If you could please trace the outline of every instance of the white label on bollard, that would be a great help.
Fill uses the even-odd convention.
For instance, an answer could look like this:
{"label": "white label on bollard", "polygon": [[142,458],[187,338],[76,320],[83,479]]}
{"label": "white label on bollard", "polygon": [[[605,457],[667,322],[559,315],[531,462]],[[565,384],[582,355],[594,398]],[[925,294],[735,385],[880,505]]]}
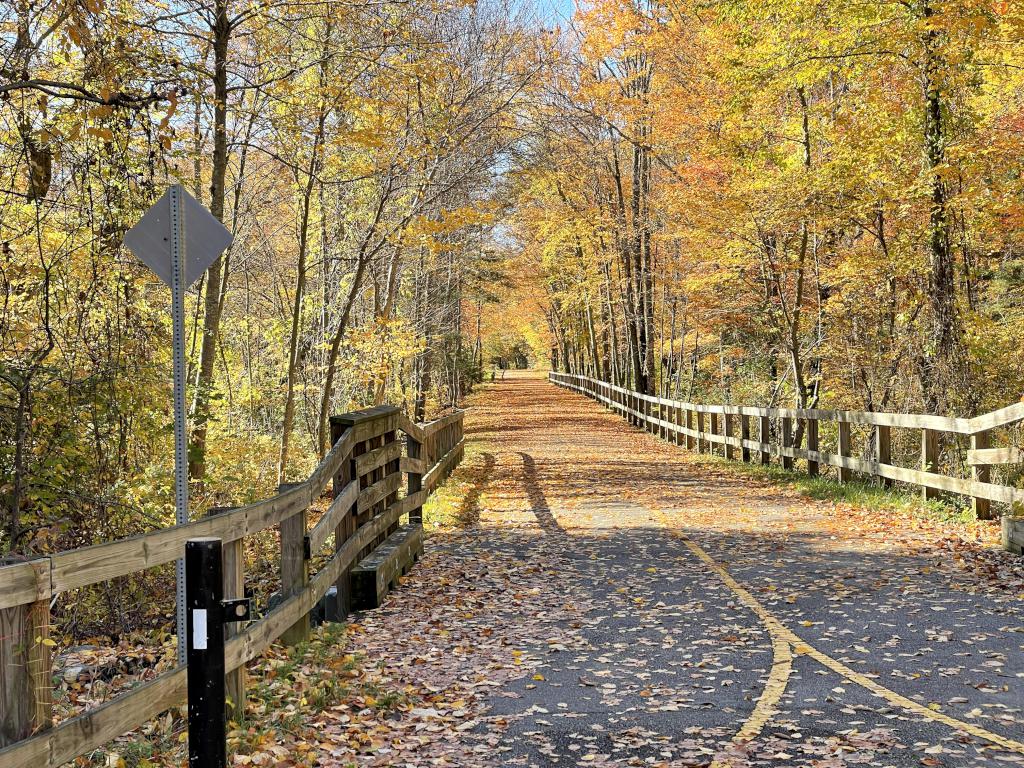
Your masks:
{"label": "white label on bollard", "polygon": [[193,619],[192,648],[199,650],[206,650],[208,646],[207,617],[207,609],[193,609]]}

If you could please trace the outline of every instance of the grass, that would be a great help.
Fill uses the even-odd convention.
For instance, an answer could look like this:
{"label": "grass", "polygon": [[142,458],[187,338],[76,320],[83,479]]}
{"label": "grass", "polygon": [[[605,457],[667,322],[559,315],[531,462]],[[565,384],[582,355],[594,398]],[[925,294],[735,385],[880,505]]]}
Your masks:
{"label": "grass", "polygon": [[888,488],[880,485],[859,480],[843,483],[826,475],[811,477],[799,469],[788,470],[776,464],[765,465],[741,462],[714,455],[691,453],[696,462],[726,467],[734,472],[793,489],[810,498],[855,506],[876,511],[892,512],[938,522],[958,524],[966,526],[977,522],[971,508],[949,499],[924,500],[919,492],[915,492],[898,487]]}
{"label": "grass", "polygon": [[467,442],[463,459],[456,472],[435,490],[423,508],[424,526],[427,531],[433,531],[463,527],[472,524],[478,514],[480,487],[486,482],[489,471],[487,460],[479,442]]}

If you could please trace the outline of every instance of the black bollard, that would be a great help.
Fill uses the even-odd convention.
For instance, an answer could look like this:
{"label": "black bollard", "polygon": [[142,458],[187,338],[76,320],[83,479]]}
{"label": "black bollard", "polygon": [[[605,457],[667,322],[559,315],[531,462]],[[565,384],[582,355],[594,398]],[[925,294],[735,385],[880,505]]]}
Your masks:
{"label": "black bollard", "polygon": [[220,538],[201,538],[187,540],[185,558],[186,569],[187,647],[187,671],[189,768],[226,768],[225,662],[224,613],[222,579],[222,543]]}

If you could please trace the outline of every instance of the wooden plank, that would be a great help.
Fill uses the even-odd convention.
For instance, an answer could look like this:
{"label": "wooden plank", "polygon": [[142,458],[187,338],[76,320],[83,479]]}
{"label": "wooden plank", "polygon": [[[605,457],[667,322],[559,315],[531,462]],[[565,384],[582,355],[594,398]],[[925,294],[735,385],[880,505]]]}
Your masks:
{"label": "wooden plank", "polygon": [[232,541],[276,524],[310,505],[309,484],[299,483],[285,492],[270,499],[238,508],[229,513],[125,539],[61,553],[51,556],[51,577],[53,594],[123,576],[176,560],[183,555],[185,543],[189,538],[211,536],[218,537],[225,541]]}
{"label": "wooden plank", "polygon": [[970,419],[968,433],[976,433],[1010,425],[1024,420],[1024,402],[1019,402],[999,410]]}
{"label": "wooden plank", "polygon": [[54,731],[51,743],[51,765],[58,766],[91,749],[101,746],[114,738],[130,731],[184,700],[186,667],[182,667],[141,685],[131,691],[129,695],[120,696],[108,705],[97,708],[89,718],[79,717],[61,724]]}
{"label": "wooden plank", "polygon": [[101,747],[113,739],[135,729],[140,724],[154,718],[184,700],[186,685],[186,668],[182,667],[142,684],[83,714],[60,723],[52,728],[0,751],[0,768],[59,768],[80,755]]}
{"label": "wooden plank", "polygon": [[[673,422],[675,426],[682,426],[683,422],[683,412],[681,407],[677,403],[672,412],[673,414]],[[683,435],[677,428],[674,432],[673,442],[677,446],[683,445]]]}
{"label": "wooden plank", "polygon": [[[607,382],[601,389],[609,395],[594,394],[633,423],[665,429],[677,436],[685,435],[688,443],[696,440],[698,449],[705,450],[709,444],[739,445],[743,450],[759,451],[762,463],[768,463],[772,454],[791,464],[794,459],[807,459],[810,465],[823,463],[838,467],[841,481],[849,481],[855,471],[880,478],[885,485],[900,481],[931,489],[948,491],[974,497],[984,506],[985,500],[1005,503],[1024,503],[1024,490],[989,483],[980,477],[965,480],[925,471],[891,465],[891,428],[896,427],[970,434],[973,430],[1015,423],[1024,420],[1024,402],[972,420],[956,419],[916,414],[899,414],[811,409],[752,408],[738,406],[708,406],[654,397],[656,403],[682,409],[686,414],[686,427],[672,420],[648,416],[637,408],[651,398]],[[839,455],[832,455],[813,448],[813,437],[809,438],[808,450],[800,450],[790,445],[774,446],[769,439],[771,418],[789,419],[790,423],[797,418],[836,421],[839,429]],[[722,437],[704,432],[704,413],[756,417],[760,425],[760,441],[752,441],[747,434],[738,438]],[[878,461],[872,462],[851,458],[851,427],[854,423],[873,426]],[[977,447],[968,454],[972,465],[983,467],[1001,460],[1019,460],[1021,455],[1008,449],[994,449]],[[578,376],[574,381],[585,383],[595,380]],[[586,391],[577,385],[572,385],[579,391]]]}
{"label": "wooden plank", "polygon": [[355,460],[357,473],[361,475],[384,466],[388,463],[400,458],[402,450],[402,444],[397,441],[393,441],[360,456]]}
{"label": "wooden plank", "polygon": [[39,558],[31,560],[0,566],[0,609],[22,605],[48,599],[52,596],[51,581],[51,564],[49,558]]}
{"label": "wooden plank", "polygon": [[427,474],[423,476],[422,483],[424,490],[428,493],[432,492],[441,481],[447,476],[454,464],[461,460],[464,446],[464,439],[459,441],[451,451],[439,460]]}
{"label": "wooden plank", "polygon": [[[361,486],[359,477],[355,471],[355,442],[346,459],[342,464],[334,478],[333,488],[336,496],[346,495],[345,499],[339,503],[337,522],[334,529],[334,549],[336,554],[355,532],[357,524],[354,504]],[[335,608],[339,617],[343,619],[348,616],[350,608],[349,581],[346,574],[342,574],[334,583],[336,590],[336,603]],[[332,429],[340,429],[342,425],[332,425]],[[348,490],[351,485],[353,490]]]}
{"label": "wooden plank", "polygon": [[359,486],[358,481],[350,481],[342,492],[333,499],[327,511],[310,531],[308,535],[310,542],[310,549],[312,553],[317,553],[324,545],[329,537],[334,533],[336,528],[347,514],[359,495]]}
{"label": "wooden plank", "polygon": [[[402,456],[400,459],[400,471],[407,474],[423,474],[429,469],[426,465],[425,461],[418,457],[408,456]],[[415,444],[418,450],[420,444],[412,441],[408,444],[410,452],[412,449],[411,445]]]}
{"label": "wooden plank", "polygon": [[972,447],[967,454],[967,464],[973,466],[986,466],[1008,464],[1017,464],[1024,463],[1024,451],[1014,446],[995,448],[988,447],[990,440],[990,433],[984,432],[972,436]]}
{"label": "wooden plank", "polygon": [[422,425],[422,432],[424,437],[428,437],[453,424],[463,422],[465,411],[459,410]]}
{"label": "wooden plank", "polygon": [[421,443],[424,442],[426,436],[422,428],[413,422],[404,414],[399,414],[397,420],[397,428],[410,437]]}
{"label": "wooden plank", "polygon": [[44,731],[29,738],[18,742],[5,748],[0,748],[0,768],[48,768],[54,765],[50,760],[50,742],[53,731]]}
{"label": "wooden plank", "polygon": [[[342,572],[353,564],[361,551],[391,524],[407,511],[408,497],[360,528],[337,550],[332,558],[310,579],[307,588],[287,599],[258,621],[250,624],[244,632],[229,641],[226,647],[226,667],[231,670],[257,657],[289,627],[311,611],[313,607],[337,581]],[[425,491],[420,497],[410,500],[422,504],[426,497]]]}
{"label": "wooden plank", "polygon": [[374,506],[390,494],[396,492],[402,485],[402,475],[398,472],[394,472],[364,489],[358,494],[356,505],[357,515],[369,510]]}
{"label": "wooden plank", "polygon": [[347,460],[354,438],[351,429],[345,429],[340,431],[336,439],[332,441],[332,447],[318,465],[309,478],[309,490],[311,499],[318,498],[323,492],[344,461]]}
{"label": "wooden plank", "polygon": [[354,610],[378,609],[389,590],[396,581],[423,551],[423,529],[421,523],[411,523],[399,528],[384,542],[351,570],[353,605]]}
{"label": "wooden plank", "polygon": [[966,496],[976,495],[995,501],[1008,504],[1018,503],[1024,505],[1024,490],[996,484],[984,483],[885,464],[821,452],[811,452],[800,449],[775,446],[751,441],[748,445],[755,450],[769,450],[773,455],[798,459],[812,459],[822,464],[845,467],[869,476],[875,476],[883,479],[890,483],[894,480],[920,486],[926,486]]}

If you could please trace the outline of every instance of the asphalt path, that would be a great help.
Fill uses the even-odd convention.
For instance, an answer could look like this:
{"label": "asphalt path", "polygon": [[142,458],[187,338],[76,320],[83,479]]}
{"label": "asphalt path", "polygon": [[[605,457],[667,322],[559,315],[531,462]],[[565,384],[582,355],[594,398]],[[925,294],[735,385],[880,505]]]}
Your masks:
{"label": "asphalt path", "polygon": [[[440,574],[459,574],[476,589],[472,623],[459,626],[458,614],[434,613],[430,622],[390,632],[418,638],[460,631],[472,649],[460,652],[468,665],[487,648],[489,663],[508,655],[507,673],[482,689],[475,718],[447,741],[465,749],[460,764],[542,766],[971,766],[1024,765],[1024,603],[1018,590],[1003,589],[928,544],[939,533],[816,500],[694,456],[626,423],[597,404],[536,378],[498,382],[476,398],[467,417],[468,459],[459,474],[461,528],[433,537],[423,564],[391,598],[383,615],[397,618],[413,599],[422,604],[444,599],[432,591]],[[489,623],[505,632],[494,646],[480,634]],[[386,665],[394,637],[371,648]],[[485,589],[472,573],[489,573],[493,581]],[[431,675],[452,661],[441,651]]]}

